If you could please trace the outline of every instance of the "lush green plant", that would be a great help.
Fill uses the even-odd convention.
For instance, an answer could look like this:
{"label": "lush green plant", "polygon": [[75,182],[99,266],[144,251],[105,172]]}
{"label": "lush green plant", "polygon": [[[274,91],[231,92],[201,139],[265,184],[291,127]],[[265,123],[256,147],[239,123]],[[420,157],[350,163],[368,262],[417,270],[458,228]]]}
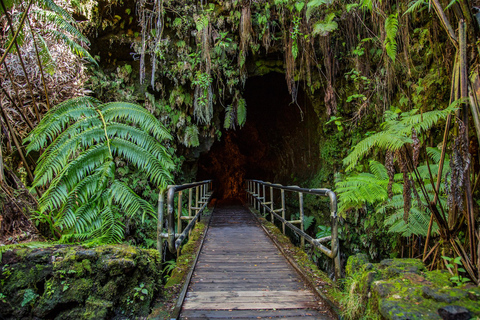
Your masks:
{"label": "lush green plant", "polygon": [[465,273],[466,271],[462,266],[461,257],[451,258],[446,256],[442,256],[442,257],[446,262],[446,266],[447,268],[454,269],[454,274],[450,279],[452,282],[458,286],[460,286],[470,281],[470,279],[463,277],[460,273],[460,272]]}
{"label": "lush green plant", "polygon": [[122,240],[124,233],[123,221],[126,217],[150,215],[155,218],[156,212],[152,205],[140,197],[126,184],[117,178],[117,161],[123,159],[138,169],[143,170],[150,181],[161,188],[165,188],[171,179],[170,171],[174,168],[171,157],[160,142],[171,138],[169,134],[155,117],[142,107],[131,103],[116,102],[103,104],[91,97],[80,97],[63,102],[47,113],[40,123],[27,138],[29,152],[48,146],[40,157],[35,173],[33,187],[48,186],[47,190],[39,200],[39,212],[49,218],[56,231],[62,235],[61,241],[94,239],[98,242],[117,242]]}
{"label": "lush green plant", "polygon": [[38,296],[32,289],[26,289],[24,293],[23,300],[21,303],[21,307],[23,307],[29,304],[33,304],[33,303]]}
{"label": "lush green plant", "polygon": [[374,134],[370,135],[355,145],[352,151],[343,161],[347,171],[351,170],[366,156],[373,150],[392,151],[398,150],[408,144],[413,143],[412,135],[413,129],[417,132],[427,131],[438,122],[454,112],[462,101],[458,100],[443,110],[436,110],[420,113],[417,108],[407,112],[403,112],[399,109],[385,111],[385,121],[381,126],[382,130]]}

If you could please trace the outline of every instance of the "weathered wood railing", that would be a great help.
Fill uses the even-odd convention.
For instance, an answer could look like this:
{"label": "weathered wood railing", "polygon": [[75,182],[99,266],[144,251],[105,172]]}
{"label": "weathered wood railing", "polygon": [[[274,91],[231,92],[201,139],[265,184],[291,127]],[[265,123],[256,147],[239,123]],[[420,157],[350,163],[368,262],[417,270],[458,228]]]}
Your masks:
{"label": "weathered wood railing", "polygon": [[[282,222],[282,231],[285,235],[286,227],[288,227],[294,232],[301,237],[301,245],[303,246],[306,239],[310,244],[329,257],[333,259],[334,263],[334,267],[335,279],[341,279],[340,252],[338,237],[338,228],[337,201],[335,193],[328,189],[313,189],[301,188],[297,186],[285,186],[257,180],[247,180],[246,185],[247,197],[251,206],[256,210],[270,214],[272,224],[276,218]],[[304,231],[304,207],[303,194],[310,194],[322,196],[328,196],[330,199],[330,206],[331,236],[315,239],[313,238]],[[300,215],[299,220],[286,221],[285,191],[298,193],[299,199],[299,207]],[[274,209],[274,190],[280,190],[281,204],[281,208]],[[330,249],[321,244],[331,241],[331,247]],[[294,225],[295,224],[299,225],[299,228]],[[269,192],[267,193],[267,187]]]}
{"label": "weathered wood railing", "polygon": [[[167,239],[168,247],[170,252],[179,254],[181,245],[183,241],[187,236],[190,231],[201,218],[201,216],[211,199],[212,193],[212,180],[207,180],[203,181],[179,185],[169,185],[166,192],[167,196],[167,218],[164,222],[164,208],[165,192],[160,191],[158,203],[157,241],[157,248],[162,258],[163,256],[163,240]],[[187,204],[188,216],[182,216],[183,203],[182,200],[183,193],[188,189],[188,200]],[[175,220],[175,196],[177,193],[177,216]],[[183,229],[182,222],[185,220],[189,221],[188,225]],[[164,228],[164,224],[166,225],[167,233],[163,232]],[[193,192],[195,189],[195,197],[193,200]],[[175,232],[175,221],[177,230]]]}

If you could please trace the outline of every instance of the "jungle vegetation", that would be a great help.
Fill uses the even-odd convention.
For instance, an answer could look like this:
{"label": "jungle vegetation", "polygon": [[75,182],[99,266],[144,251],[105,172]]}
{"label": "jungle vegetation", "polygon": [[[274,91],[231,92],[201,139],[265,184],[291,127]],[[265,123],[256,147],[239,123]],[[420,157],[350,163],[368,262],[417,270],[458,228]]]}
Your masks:
{"label": "jungle vegetation", "polygon": [[[242,93],[248,77],[273,71],[261,61],[279,60],[294,105],[300,88],[307,93],[322,124],[317,133],[323,137],[318,161],[325,169],[305,184],[328,186],[337,191],[344,220],[342,238],[348,252],[368,252],[373,259],[389,256],[421,257],[430,269],[446,267],[441,256],[459,257],[471,282],[478,283],[480,262],[479,195],[479,140],[480,136],[478,63],[480,58],[478,13],[480,2],[476,0],[395,1],[391,0],[220,0],[210,1],[156,0],[79,0],[68,2],[48,0],[14,1],[0,0],[2,14],[1,103],[2,146],[0,156],[0,176],[2,209],[1,232],[11,238],[23,230],[66,242],[88,241],[101,242],[129,241],[148,247],[155,242],[147,223],[156,220],[152,207],[158,190],[173,180],[181,181],[182,148],[198,148],[207,138],[222,139],[222,130],[240,130],[248,120],[248,107]],[[110,47],[100,56],[89,54],[88,47],[98,33],[109,34],[110,45],[129,44],[137,60],[131,63],[119,63]],[[322,221],[310,219],[312,233],[325,230]]]}

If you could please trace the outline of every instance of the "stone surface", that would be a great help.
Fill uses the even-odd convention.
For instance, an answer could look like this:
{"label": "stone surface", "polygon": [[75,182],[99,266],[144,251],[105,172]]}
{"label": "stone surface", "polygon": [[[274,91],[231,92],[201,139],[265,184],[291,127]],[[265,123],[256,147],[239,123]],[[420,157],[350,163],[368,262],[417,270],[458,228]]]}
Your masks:
{"label": "stone surface", "polygon": [[[419,259],[388,259],[376,264],[365,262],[365,255],[350,257],[346,265],[350,267],[351,290],[350,295],[354,299],[362,301],[363,305],[356,312],[361,314],[371,312],[378,313],[385,319],[405,320],[410,319],[468,319],[480,316],[480,306],[478,302],[480,297],[480,288],[472,285],[457,287],[449,280],[451,276],[447,271],[428,271]],[[352,273],[352,269],[357,271]]]}
{"label": "stone surface", "polygon": [[94,248],[60,245],[44,246],[40,248],[16,248],[2,253],[0,268],[0,319],[108,319],[145,318],[150,312],[152,303],[159,294],[162,287],[160,273],[161,268],[157,251],[153,250],[145,250],[123,245],[100,246]]}
{"label": "stone surface", "polygon": [[438,313],[442,318],[444,320],[468,320],[472,318],[472,316],[470,312],[467,308],[459,306],[453,305],[448,305],[450,306],[443,307],[439,309],[438,308]]}

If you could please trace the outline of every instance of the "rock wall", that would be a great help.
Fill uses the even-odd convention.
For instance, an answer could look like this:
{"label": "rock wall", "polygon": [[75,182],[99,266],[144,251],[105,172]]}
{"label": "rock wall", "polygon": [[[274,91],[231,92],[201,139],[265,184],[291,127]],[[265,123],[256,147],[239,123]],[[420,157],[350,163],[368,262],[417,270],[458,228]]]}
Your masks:
{"label": "rock wall", "polygon": [[39,245],[35,248],[17,248],[3,252],[0,257],[0,319],[121,319],[145,317],[150,313],[152,303],[160,293],[161,283],[161,266],[157,251],[139,249],[134,247],[121,245],[101,246],[93,248],[62,245],[49,246]]}
{"label": "rock wall", "polygon": [[444,270],[428,271],[420,259],[389,259],[383,260],[379,263],[369,263],[367,256],[363,253],[349,258],[346,269],[347,279],[347,284],[345,289],[347,297],[344,301],[344,310],[347,317],[356,319],[369,314],[379,314],[385,319],[405,320],[422,319],[451,319],[466,320],[480,316],[480,288],[473,285],[466,285],[455,288],[450,280],[451,274]]}

